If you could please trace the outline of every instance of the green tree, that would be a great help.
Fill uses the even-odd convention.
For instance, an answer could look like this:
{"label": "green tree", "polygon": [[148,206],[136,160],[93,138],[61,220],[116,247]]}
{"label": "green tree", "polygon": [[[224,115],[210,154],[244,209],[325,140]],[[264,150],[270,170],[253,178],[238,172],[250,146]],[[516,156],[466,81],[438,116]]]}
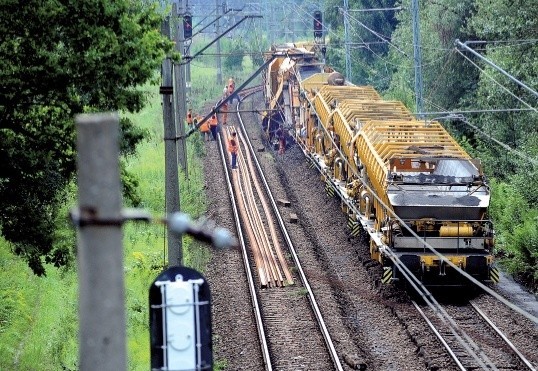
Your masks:
{"label": "green tree", "polygon": [[[486,141],[481,150],[481,156],[487,159],[487,165],[507,192],[501,197],[492,196],[493,202],[492,213],[498,225],[499,249],[503,255],[507,257],[505,266],[512,272],[535,285],[538,281],[538,270],[537,265],[538,251],[536,221],[538,211],[536,207],[538,190],[536,182],[538,171],[535,164],[528,159],[538,157],[538,130],[536,126],[537,115],[534,110],[538,102],[536,96],[507,78],[489,65],[475,59],[475,63],[482,69],[473,102],[482,109],[528,109],[522,112],[501,112],[476,115],[475,123],[484,131],[499,141],[507,144],[524,155],[518,156]],[[503,0],[488,1],[484,0],[476,0],[476,10],[467,27],[477,34],[477,39],[488,41],[474,46],[485,57],[514,77],[528,86],[535,87],[538,83],[538,46],[535,41],[538,36],[538,3],[530,0],[511,1]]]}
{"label": "green tree", "polygon": [[245,44],[240,41],[235,41],[231,43],[229,54],[225,57],[224,62],[224,67],[229,71],[242,71],[242,64],[244,56],[245,50]]}
{"label": "green tree", "polygon": [[[488,43],[479,44],[481,54],[519,80],[532,87],[538,85],[538,46],[535,41],[538,37],[538,5],[535,1],[525,0],[515,2],[503,0],[493,1],[476,0],[476,11],[469,23],[469,28],[475,32],[480,40],[488,40]],[[537,114],[532,110],[527,112],[504,112],[477,116],[477,123],[495,138],[517,149],[525,151],[534,158],[538,153],[535,144],[538,140],[538,129],[536,125]],[[477,60],[477,64],[485,71],[481,75],[474,101],[483,109],[515,108],[528,109],[537,105],[538,101],[535,95],[512,82],[491,67]],[[503,177],[508,177],[519,172],[529,165],[525,162],[517,159],[512,166],[505,167]]]}
{"label": "green tree", "polygon": [[[75,138],[74,117],[77,113],[104,111],[121,111],[138,112],[145,102],[145,95],[136,88],[153,77],[166,52],[171,50],[172,44],[160,35],[160,17],[153,7],[134,0],[58,0],[30,1],[3,0],[0,5],[0,79],[2,86],[0,90],[0,224],[2,235],[11,242],[15,253],[25,258],[36,274],[41,275],[45,273],[43,261],[60,266],[68,264],[71,254],[64,244],[55,245],[55,220],[64,195],[64,191],[75,172]],[[121,121],[122,154],[132,153],[145,134],[124,117]]]}
{"label": "green tree", "polygon": [[[395,7],[397,2],[393,0],[350,0],[349,5],[349,10],[368,9],[388,9],[383,10],[349,13],[349,27],[348,32],[350,43],[352,78],[352,82],[362,85],[372,84],[381,90],[385,90],[390,79],[387,75],[390,71],[385,58],[390,48],[389,43],[392,32],[398,24],[394,10],[387,10]],[[326,5],[324,15],[324,24],[332,29],[329,37],[327,57],[329,63],[345,74],[345,50],[344,27],[344,14],[342,10],[342,2],[337,0],[329,0]]]}
{"label": "green tree", "polygon": [[270,46],[268,40],[260,35],[254,35],[249,41],[249,48],[251,51],[251,58],[253,62],[254,66],[259,67],[264,63],[264,57],[263,53],[269,50]]}
{"label": "green tree", "polygon": [[[466,40],[473,39],[472,34],[465,29],[473,9],[473,3],[454,0],[441,0],[433,2],[419,2],[420,6],[419,12],[421,44],[424,106],[425,111],[444,111],[457,110],[468,102],[473,100],[469,98],[476,87],[479,73],[474,67],[464,63],[454,47],[454,43],[456,39]],[[412,17],[410,0],[402,1],[402,9],[397,15],[399,24],[392,35],[391,41],[393,46],[390,50],[390,59],[386,69],[392,72],[389,91],[392,96],[399,99],[409,91],[414,92],[414,82],[415,78]],[[413,103],[407,107],[415,107]]]}

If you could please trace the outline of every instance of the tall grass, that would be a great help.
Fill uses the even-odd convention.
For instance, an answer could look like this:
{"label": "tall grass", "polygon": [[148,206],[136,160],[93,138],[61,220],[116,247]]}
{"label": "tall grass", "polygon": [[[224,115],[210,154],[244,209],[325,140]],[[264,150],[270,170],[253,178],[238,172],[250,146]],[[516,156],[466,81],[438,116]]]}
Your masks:
{"label": "tall grass", "polygon": [[[78,287],[76,266],[59,269],[47,265],[47,277],[38,277],[33,274],[24,261],[13,255],[7,242],[0,239],[0,370],[78,370]],[[124,225],[124,269],[126,301],[128,370],[147,370],[150,366],[148,311],[148,294],[150,285],[166,264],[166,250],[165,231],[163,225],[129,222]],[[139,179],[139,191],[142,201],[142,208],[159,217],[164,216],[164,154],[162,108],[157,86],[146,86],[151,102],[143,111],[130,117],[134,122],[151,133],[150,137],[138,147],[137,153],[126,160],[126,168]],[[187,139],[189,174],[188,178],[180,171],[181,210],[196,218],[203,214],[206,208],[203,190],[203,173],[201,167],[201,157],[204,153],[199,136],[195,135]],[[184,264],[202,271],[209,256],[207,247],[188,238],[183,238]],[[74,191],[66,205],[61,218],[66,219],[69,208],[74,206]],[[64,228],[73,228],[63,219]]]}
{"label": "tall grass", "polygon": [[[50,371],[78,369],[78,286],[76,265],[59,269],[46,265],[47,277],[38,277],[33,274],[24,261],[12,254],[8,243],[0,238],[0,370]],[[124,269],[126,304],[128,370],[147,370],[150,364],[148,295],[151,284],[167,264],[167,250],[165,229],[162,225],[127,222],[123,227]],[[140,207],[157,217],[165,216],[163,117],[158,86],[145,86],[150,101],[142,112],[129,116],[136,124],[150,133],[149,138],[137,147],[137,154],[126,159],[126,168],[139,179]],[[204,214],[206,209],[202,163],[206,148],[200,136],[195,134],[187,138],[188,175],[180,168],[180,209],[195,219]],[[206,68],[201,64],[193,63],[192,74],[193,87],[189,104],[196,113],[204,114],[220,97],[223,87],[215,85],[215,68]],[[183,237],[183,261],[185,265],[203,272],[208,260],[210,251],[208,247],[188,237]],[[74,185],[62,212],[58,233],[73,243],[73,228],[67,221],[68,210],[75,205],[76,190]],[[243,76],[225,71],[223,77],[234,76]]]}
{"label": "tall grass", "polygon": [[0,370],[56,370],[63,369],[75,370],[77,362],[77,298],[76,273],[71,269],[56,269],[49,266],[47,277],[36,277],[23,261],[12,254],[7,243],[2,239],[0,246],[1,271],[0,276]]}
{"label": "tall grass", "polygon": [[[124,228],[125,236],[124,240],[125,262],[128,350],[129,370],[147,370],[150,364],[148,291],[153,281],[167,264],[167,245],[165,227],[161,225],[129,223]],[[138,155],[127,159],[127,169],[139,178],[139,189],[142,202],[141,206],[155,216],[165,216],[165,176],[162,110],[157,87],[149,87],[153,93],[151,102],[142,113],[130,118],[141,127],[147,129],[152,133],[150,139],[138,147]],[[195,219],[205,212],[206,206],[203,185],[202,156],[204,155],[203,146],[200,136],[193,135],[187,139],[187,171],[180,170],[180,210]],[[203,271],[209,256],[209,248],[187,237],[182,240],[183,261],[184,265]]]}

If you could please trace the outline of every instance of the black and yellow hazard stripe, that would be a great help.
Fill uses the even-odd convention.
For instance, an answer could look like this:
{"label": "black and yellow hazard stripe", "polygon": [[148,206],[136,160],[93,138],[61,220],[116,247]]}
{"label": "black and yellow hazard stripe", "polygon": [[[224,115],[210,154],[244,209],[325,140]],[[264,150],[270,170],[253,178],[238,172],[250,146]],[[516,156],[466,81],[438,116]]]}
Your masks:
{"label": "black and yellow hazard stripe", "polygon": [[354,237],[358,237],[360,234],[362,230],[362,226],[358,223],[356,223],[354,227],[353,227],[351,231],[351,235]]}
{"label": "black and yellow hazard stripe", "polygon": [[353,230],[354,227],[357,223],[354,216],[353,215],[349,215],[348,218],[347,225],[350,230]]}
{"label": "black and yellow hazard stripe", "polygon": [[500,275],[499,270],[495,267],[491,267],[489,271],[489,275],[492,282],[497,283],[498,283],[500,279]]}
{"label": "black and yellow hazard stripe", "polygon": [[330,197],[334,197],[335,191],[332,184],[328,178],[327,177],[325,184],[325,190],[328,196]]}
{"label": "black and yellow hazard stripe", "polygon": [[354,216],[350,215],[348,218],[348,220],[347,225],[351,232],[351,234],[354,238],[355,237],[359,236],[361,231],[362,227],[356,220]]}
{"label": "black and yellow hazard stripe", "polygon": [[383,284],[386,284],[390,282],[393,276],[393,271],[391,267],[383,267],[383,272],[382,279],[381,279]]}
{"label": "black and yellow hazard stripe", "polygon": [[311,169],[315,167],[316,167],[315,161],[313,159],[309,158],[309,168]]}

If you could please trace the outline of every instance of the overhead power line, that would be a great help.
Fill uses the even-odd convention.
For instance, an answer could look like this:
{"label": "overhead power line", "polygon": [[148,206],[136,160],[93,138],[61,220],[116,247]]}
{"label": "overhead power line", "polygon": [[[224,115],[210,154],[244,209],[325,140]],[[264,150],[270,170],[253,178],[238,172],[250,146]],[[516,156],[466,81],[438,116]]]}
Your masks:
{"label": "overhead power line", "polygon": [[525,112],[534,111],[533,109],[525,108],[501,108],[497,109],[493,109],[473,110],[449,111],[426,112],[422,114],[432,116],[445,115],[455,114],[478,113],[494,113],[517,112]]}
{"label": "overhead power line", "polygon": [[380,8],[362,9],[353,9],[347,10],[350,12],[364,12],[383,11],[393,11],[402,10],[402,7],[393,7],[391,8]]}
{"label": "overhead power line", "polygon": [[514,98],[519,101],[533,111],[537,113],[538,113],[538,110],[513,93],[507,88],[503,85],[497,81],[491,76],[483,69],[480,67],[474,62],[460,51],[461,50],[456,49],[459,54],[460,54],[474,66],[478,69],[486,76],[501,88]]}
{"label": "overhead power line", "polygon": [[530,92],[534,95],[538,97],[538,92],[528,86],[498,66],[488,59],[484,57],[466,45],[466,43],[463,43],[456,39],[456,45],[461,47],[468,51],[472,52],[471,53],[487,63],[489,65],[497,70],[503,74],[511,80],[516,83]]}
{"label": "overhead power line", "polygon": [[538,167],[538,159],[530,157],[525,154],[514,149],[504,143],[499,141],[476,126],[472,124],[463,116],[454,116],[458,119],[463,122],[467,125],[471,127],[480,134],[508,151],[529,162]]}

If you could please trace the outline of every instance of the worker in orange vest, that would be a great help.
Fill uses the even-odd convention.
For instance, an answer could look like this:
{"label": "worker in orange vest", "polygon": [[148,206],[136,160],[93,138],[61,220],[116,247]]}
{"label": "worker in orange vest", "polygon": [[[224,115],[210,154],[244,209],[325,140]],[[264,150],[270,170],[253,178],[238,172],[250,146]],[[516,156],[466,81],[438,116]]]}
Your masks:
{"label": "worker in orange vest", "polygon": [[190,128],[193,123],[192,109],[189,108],[187,114],[186,121],[189,128]]}
{"label": "worker in orange vest", "polygon": [[238,148],[239,148],[236,136],[236,132],[232,132],[231,136],[233,136],[229,139],[228,146],[228,151],[230,152],[231,156],[231,168],[236,170],[237,166],[237,156]]}
{"label": "worker in orange vest", "polygon": [[213,138],[213,140],[217,140],[217,136],[218,122],[217,118],[216,113],[214,113],[209,121],[210,130]]}
{"label": "worker in orange vest", "polygon": [[207,120],[199,127],[200,133],[201,131],[202,140],[207,141],[205,140],[209,141],[210,129],[209,121]]}

